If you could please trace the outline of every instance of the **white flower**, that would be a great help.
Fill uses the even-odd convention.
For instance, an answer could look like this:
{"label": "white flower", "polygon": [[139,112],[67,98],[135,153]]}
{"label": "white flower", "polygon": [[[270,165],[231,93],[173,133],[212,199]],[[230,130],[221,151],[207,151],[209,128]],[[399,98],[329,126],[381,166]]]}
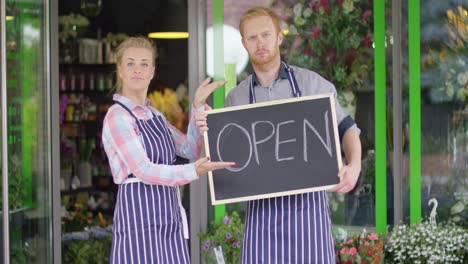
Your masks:
{"label": "white flower", "polygon": [[312,14],[312,9],[310,8],[305,8],[303,12],[303,16],[306,18],[309,18]]}
{"label": "white flower", "polygon": [[461,72],[458,74],[457,79],[458,83],[463,86],[464,85],[468,83],[468,71],[467,71],[463,73]]}
{"label": "white flower", "polygon": [[302,5],[301,3],[297,3],[294,7],[293,10],[294,14],[296,17],[301,15],[303,6]]}

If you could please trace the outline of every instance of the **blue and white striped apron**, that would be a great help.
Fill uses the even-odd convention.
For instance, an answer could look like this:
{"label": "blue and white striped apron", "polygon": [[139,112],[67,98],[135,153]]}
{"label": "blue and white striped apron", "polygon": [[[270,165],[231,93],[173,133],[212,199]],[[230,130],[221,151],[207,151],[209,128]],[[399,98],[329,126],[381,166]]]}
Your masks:
{"label": "blue and white striped apron", "polygon": [[[307,263],[324,264],[335,264],[335,254],[329,214],[327,194],[324,190],[316,192],[249,201],[247,208],[241,259],[243,264],[256,264],[267,263],[290,264],[294,263],[303,264]],[[293,70],[288,65],[284,64],[287,72],[294,96],[298,98],[302,95],[297,83]],[[250,79],[250,103],[256,103],[253,81]]]}
{"label": "blue and white striped apron", "polygon": [[[110,263],[190,263],[190,259],[187,244],[188,233],[185,213],[180,202],[179,188],[160,185],[150,185],[142,182],[131,173],[125,182],[119,185],[114,215],[112,245]],[[154,115],[150,120],[139,120],[127,107],[119,102],[117,102],[135,118],[143,142],[143,146],[149,158],[153,163],[171,165],[175,160],[175,145],[170,131],[161,116]]]}

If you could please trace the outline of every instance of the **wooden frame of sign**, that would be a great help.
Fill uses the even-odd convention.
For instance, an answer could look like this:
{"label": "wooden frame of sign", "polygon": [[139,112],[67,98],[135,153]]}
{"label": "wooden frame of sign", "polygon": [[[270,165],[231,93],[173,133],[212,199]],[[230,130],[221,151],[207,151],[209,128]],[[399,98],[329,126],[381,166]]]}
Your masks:
{"label": "wooden frame of sign", "polygon": [[338,172],[342,165],[340,144],[335,109],[335,100],[333,94],[323,94],[226,108],[207,111],[208,115],[207,122],[209,129],[204,135],[205,153],[213,161],[223,161],[236,162],[236,167],[208,172],[211,199],[212,205],[231,203],[259,199],[290,195],[316,191],[327,190],[339,183]]}

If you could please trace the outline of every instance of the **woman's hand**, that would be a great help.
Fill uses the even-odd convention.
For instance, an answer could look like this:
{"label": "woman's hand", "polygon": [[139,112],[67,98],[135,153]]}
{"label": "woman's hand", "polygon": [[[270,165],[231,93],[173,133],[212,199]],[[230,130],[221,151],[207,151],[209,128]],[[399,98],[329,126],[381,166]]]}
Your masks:
{"label": "woman's hand", "polygon": [[206,100],[208,97],[212,92],[226,83],[226,81],[222,80],[217,81],[212,83],[209,83],[211,79],[212,78],[206,78],[200,85],[197,89],[195,93],[193,104],[193,105],[196,109],[201,106],[205,104]]}
{"label": "woman's hand", "polygon": [[[200,132],[203,136],[203,132],[208,131],[207,122],[207,113],[199,111],[197,111],[195,115],[195,120],[196,124],[199,129]],[[204,111],[211,110],[212,108],[207,104],[205,104],[204,107]]]}
{"label": "woman's hand", "polygon": [[195,166],[196,172],[198,176],[202,175],[210,171],[216,170],[223,169],[227,167],[235,167],[237,163],[231,162],[210,162],[210,158],[208,157],[198,159],[195,163]]}

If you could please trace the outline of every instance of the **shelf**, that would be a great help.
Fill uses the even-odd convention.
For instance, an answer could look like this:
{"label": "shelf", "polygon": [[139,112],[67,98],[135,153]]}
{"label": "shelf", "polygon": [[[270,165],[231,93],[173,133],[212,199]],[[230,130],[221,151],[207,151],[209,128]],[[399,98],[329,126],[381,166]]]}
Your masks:
{"label": "shelf", "polygon": [[73,189],[67,190],[61,190],[61,195],[72,195],[85,192],[97,194],[97,193],[108,192],[113,192],[117,191],[117,186],[113,184],[112,185],[106,186],[96,186],[82,187],[72,190]]}
{"label": "shelf", "polygon": [[105,88],[104,90],[100,90],[96,89],[92,90],[87,89],[83,90],[78,90],[76,89],[72,91],[70,90],[66,90],[64,91],[62,90],[58,93],[63,94],[76,94],[95,95],[104,96],[104,98],[109,97],[107,98],[112,99],[112,96],[114,92],[113,93],[112,88]]}
{"label": "shelf", "polygon": [[97,123],[102,123],[102,120],[83,120],[79,121],[63,121],[62,125],[91,125],[96,126]]}
{"label": "shelf", "polygon": [[67,63],[61,63],[60,62],[59,67],[64,67],[87,68],[110,68],[114,67],[115,69],[115,64],[111,63],[113,64],[104,63],[100,64],[95,63],[91,64],[72,63],[69,64]]}

